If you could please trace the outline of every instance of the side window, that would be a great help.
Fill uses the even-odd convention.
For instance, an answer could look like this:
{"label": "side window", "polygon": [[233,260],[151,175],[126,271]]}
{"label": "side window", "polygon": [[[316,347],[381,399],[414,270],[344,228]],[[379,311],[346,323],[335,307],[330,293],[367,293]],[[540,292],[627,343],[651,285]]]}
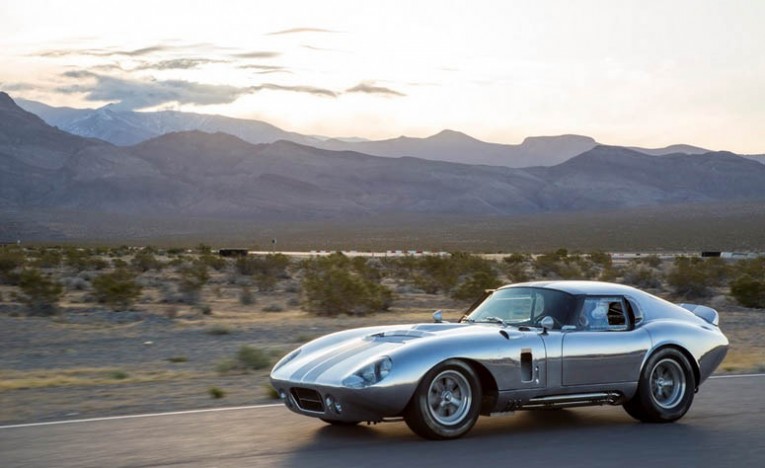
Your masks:
{"label": "side window", "polygon": [[620,331],[627,330],[629,326],[626,306],[622,297],[588,297],[584,299],[577,322],[577,328],[581,330],[596,331]]}

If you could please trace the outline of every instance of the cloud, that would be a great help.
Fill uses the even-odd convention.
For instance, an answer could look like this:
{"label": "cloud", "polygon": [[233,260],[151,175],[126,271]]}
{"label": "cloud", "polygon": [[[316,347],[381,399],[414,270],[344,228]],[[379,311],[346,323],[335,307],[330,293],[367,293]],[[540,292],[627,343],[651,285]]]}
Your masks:
{"label": "cloud", "polygon": [[152,46],[130,50],[91,49],[62,49],[39,52],[33,55],[45,57],[59,57],[75,55],[83,55],[103,57],[116,56],[127,56],[132,57],[148,55],[157,52],[165,51],[172,48],[162,45],[154,45]]}
{"label": "cloud", "polygon": [[304,27],[298,27],[300,28],[295,28],[287,29],[268,33],[265,35],[284,35],[288,34],[309,33],[337,33],[337,31],[329,30],[320,28]]}
{"label": "cloud", "polygon": [[252,51],[248,52],[233,54],[234,57],[243,58],[254,58],[258,59],[265,58],[273,58],[277,57],[282,54],[278,52],[268,51]]}
{"label": "cloud", "polygon": [[346,90],[346,93],[355,93],[378,94],[389,96],[396,96],[401,97],[406,96],[405,94],[394,90],[389,88],[379,86],[375,86],[373,82],[362,82],[355,86]]}
{"label": "cloud", "polygon": [[336,97],[338,93],[327,89],[303,85],[289,86],[272,83],[265,83],[254,86],[242,87],[208,84],[178,80],[131,80],[98,74],[87,70],[75,70],[62,74],[68,78],[78,79],[79,83],[57,87],[56,91],[66,94],[84,94],[86,99],[92,101],[107,101],[114,102],[116,108],[124,110],[133,110],[147,108],[169,103],[207,105],[231,103],[242,96],[265,90],[303,93],[324,97]]}
{"label": "cloud", "polygon": [[203,59],[195,58],[193,59],[176,59],[164,60],[157,62],[148,62],[135,68],[138,70],[164,70],[193,69],[206,64],[226,62],[221,60]]}
{"label": "cloud", "polygon": [[281,70],[285,70],[285,67],[281,66],[273,65],[251,64],[247,64],[245,65],[241,65],[237,68],[246,69],[253,69],[273,71]]}
{"label": "cloud", "polygon": [[326,89],[309,86],[286,86],[269,83],[265,84],[252,87],[250,88],[255,91],[266,90],[270,90],[289,91],[329,97],[336,97],[339,93]]}
{"label": "cloud", "polygon": [[88,79],[89,83],[80,83],[72,85],[58,87],[56,91],[67,94],[83,93],[89,101],[116,101],[116,107],[125,110],[133,110],[157,106],[165,103],[174,102],[182,104],[191,104],[206,105],[231,103],[241,96],[250,92],[249,88],[242,88],[225,85],[215,85],[176,80],[156,81],[158,80],[137,81],[96,74],[88,71],[70,71],[63,75],[70,78]]}

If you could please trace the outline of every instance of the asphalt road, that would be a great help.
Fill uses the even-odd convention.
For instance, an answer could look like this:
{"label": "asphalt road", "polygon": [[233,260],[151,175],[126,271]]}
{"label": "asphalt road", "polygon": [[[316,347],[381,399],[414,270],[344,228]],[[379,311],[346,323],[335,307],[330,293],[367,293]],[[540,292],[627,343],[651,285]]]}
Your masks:
{"label": "asphalt road", "polygon": [[704,384],[689,413],[678,423],[661,425],[643,424],[633,421],[619,407],[603,407],[544,412],[519,412],[511,416],[481,419],[469,435],[457,441],[433,442],[422,440],[409,431],[403,422],[351,428],[330,427],[316,420],[295,415],[279,405],[221,411],[197,412],[14,427],[0,427],[0,467],[152,467],[156,466],[235,467],[263,466],[336,467],[369,466],[402,467],[407,466],[470,467],[495,466],[581,466],[744,467],[765,465],[765,375],[713,379]]}

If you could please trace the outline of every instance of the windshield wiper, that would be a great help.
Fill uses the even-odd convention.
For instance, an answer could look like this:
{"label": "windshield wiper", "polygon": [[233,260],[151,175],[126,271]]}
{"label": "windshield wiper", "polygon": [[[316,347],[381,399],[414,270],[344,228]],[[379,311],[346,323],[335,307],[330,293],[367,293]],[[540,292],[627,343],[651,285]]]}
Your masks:
{"label": "windshield wiper", "polygon": [[494,316],[489,316],[475,322],[493,323],[497,323],[500,324],[504,327],[507,327],[508,325],[506,321],[498,317]]}

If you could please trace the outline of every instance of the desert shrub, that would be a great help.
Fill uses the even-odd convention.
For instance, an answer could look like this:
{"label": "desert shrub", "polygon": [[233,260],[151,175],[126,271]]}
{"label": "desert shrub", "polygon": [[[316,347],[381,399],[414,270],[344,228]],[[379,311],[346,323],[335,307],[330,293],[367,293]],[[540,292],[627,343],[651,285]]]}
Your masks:
{"label": "desert shrub", "polygon": [[227,335],[232,333],[232,330],[224,325],[217,324],[219,325],[214,325],[206,330],[206,333],[210,335],[217,336]]}
{"label": "desert shrub", "polygon": [[605,262],[607,266],[599,266],[589,257],[576,254],[569,255],[567,249],[560,249],[553,252],[548,252],[538,256],[534,261],[533,264],[537,277],[546,278],[571,280],[576,279],[593,279],[599,277],[602,271],[611,265],[604,257],[595,254],[599,261]]}
{"label": "desert shrub", "polygon": [[375,311],[388,309],[392,301],[392,292],[387,288],[373,281],[369,280],[353,268],[349,268],[351,263],[343,254],[333,254],[327,257],[323,257],[307,260],[302,263],[304,274],[302,289],[307,309],[319,315],[335,315],[345,313],[364,314]]}
{"label": "desert shrub", "polygon": [[711,274],[706,267],[706,262],[701,258],[676,257],[672,268],[667,275],[666,279],[668,284],[672,289],[674,293],[680,296],[690,298],[711,296],[711,287],[717,284],[716,272]]}
{"label": "desert shrub", "polygon": [[189,357],[185,356],[180,355],[182,356],[173,356],[169,358],[167,358],[167,361],[173,363],[184,363],[188,362],[188,358]]}
{"label": "desert shrub", "polygon": [[224,270],[228,263],[225,259],[219,256],[210,254],[200,255],[199,260],[204,263],[209,267],[217,271],[221,271]]}
{"label": "desert shrub", "polygon": [[483,295],[485,290],[497,288],[501,283],[493,272],[483,270],[475,273],[466,281],[465,281],[453,292],[452,297],[458,300],[475,300]]}
{"label": "desert shrub", "polygon": [[126,379],[130,376],[127,372],[120,370],[116,370],[108,372],[108,377],[115,380],[122,380]]}
{"label": "desert shrub", "polygon": [[179,290],[183,295],[186,302],[194,304],[199,301],[201,291],[203,287],[209,279],[209,275],[206,264],[201,261],[197,260],[189,264],[182,266],[179,270],[180,277],[179,284]]}
{"label": "desert shrub", "polygon": [[613,263],[611,255],[605,252],[599,251],[593,251],[588,254],[588,257],[591,262],[605,269],[611,267]]}
{"label": "desert shrub", "polygon": [[530,257],[526,255],[516,253],[503,258],[501,265],[502,270],[511,283],[525,282],[530,280],[531,278],[528,272],[530,263]]}
{"label": "desert shrub", "polygon": [[157,259],[152,250],[147,248],[136,253],[133,257],[130,262],[131,267],[135,270],[142,273],[151,270],[155,270],[160,271],[164,267],[164,263]]}
{"label": "desert shrub", "polygon": [[270,354],[260,349],[248,345],[244,345],[239,348],[236,357],[237,362],[240,368],[247,370],[256,370],[266,368],[271,365],[271,359]]}
{"label": "desert shrub", "polygon": [[463,282],[468,281],[477,273],[482,272],[489,276],[496,276],[496,263],[468,253],[456,252],[447,257],[441,256],[432,256],[418,257],[414,261],[408,260],[415,286],[430,294],[441,292],[451,294]]}
{"label": "desert shrub", "polygon": [[758,278],[754,278],[748,275],[742,275],[730,283],[730,292],[734,299],[742,306],[756,308],[765,308],[765,274]]}
{"label": "desert shrub", "polygon": [[290,259],[286,255],[280,254],[270,254],[263,256],[248,256],[238,258],[235,263],[235,269],[240,275],[252,276],[259,290],[264,291],[268,291],[273,290],[278,279],[284,279],[288,278],[287,269],[290,263]]}
{"label": "desert shrub", "polygon": [[57,268],[61,266],[63,256],[60,250],[56,248],[42,248],[36,252],[34,258],[31,263],[33,267],[42,268]]}
{"label": "desert shrub", "polygon": [[119,269],[109,273],[101,274],[92,281],[93,294],[98,302],[106,304],[114,310],[124,310],[129,308],[137,299],[140,295],[142,288],[136,281],[135,274],[125,269]]}
{"label": "desert shrub", "polygon": [[67,248],[64,252],[64,265],[78,272],[86,270],[99,270],[107,268],[110,263],[96,255],[91,249]]}
{"label": "desert shrub", "polygon": [[212,399],[221,399],[225,397],[225,391],[218,387],[213,386],[209,388],[208,392]]}
{"label": "desert shrub", "polygon": [[22,251],[18,249],[0,249],[0,284],[16,284],[18,281],[18,276],[15,271],[25,265],[26,257]]}
{"label": "desert shrub", "polygon": [[630,285],[640,288],[657,288],[661,287],[661,278],[658,271],[650,267],[639,265],[633,265],[625,271],[623,279],[624,283]]}
{"label": "desert shrub", "polygon": [[18,298],[20,302],[24,303],[32,313],[48,315],[56,312],[57,304],[63,293],[63,289],[62,285],[52,279],[50,275],[43,274],[40,270],[32,268],[24,270],[20,273],[19,278],[18,285],[22,293]]}
{"label": "desert shrub", "polygon": [[255,303],[255,298],[250,288],[246,287],[243,287],[240,292],[239,296],[239,300],[240,304],[245,305],[251,305]]}
{"label": "desert shrub", "polygon": [[195,252],[201,255],[206,255],[211,253],[213,248],[209,245],[203,243],[199,243],[194,248]]}
{"label": "desert shrub", "polygon": [[662,261],[658,255],[653,254],[651,255],[643,256],[632,261],[636,263],[644,264],[653,268],[660,268]]}
{"label": "desert shrub", "polygon": [[112,262],[112,268],[117,269],[127,268],[129,265],[126,261],[120,258],[113,258],[111,264]]}
{"label": "desert shrub", "polygon": [[765,256],[761,256],[753,259],[744,259],[737,261],[731,265],[730,270],[731,274],[736,277],[739,277],[743,275],[748,275],[754,278],[765,277]]}

